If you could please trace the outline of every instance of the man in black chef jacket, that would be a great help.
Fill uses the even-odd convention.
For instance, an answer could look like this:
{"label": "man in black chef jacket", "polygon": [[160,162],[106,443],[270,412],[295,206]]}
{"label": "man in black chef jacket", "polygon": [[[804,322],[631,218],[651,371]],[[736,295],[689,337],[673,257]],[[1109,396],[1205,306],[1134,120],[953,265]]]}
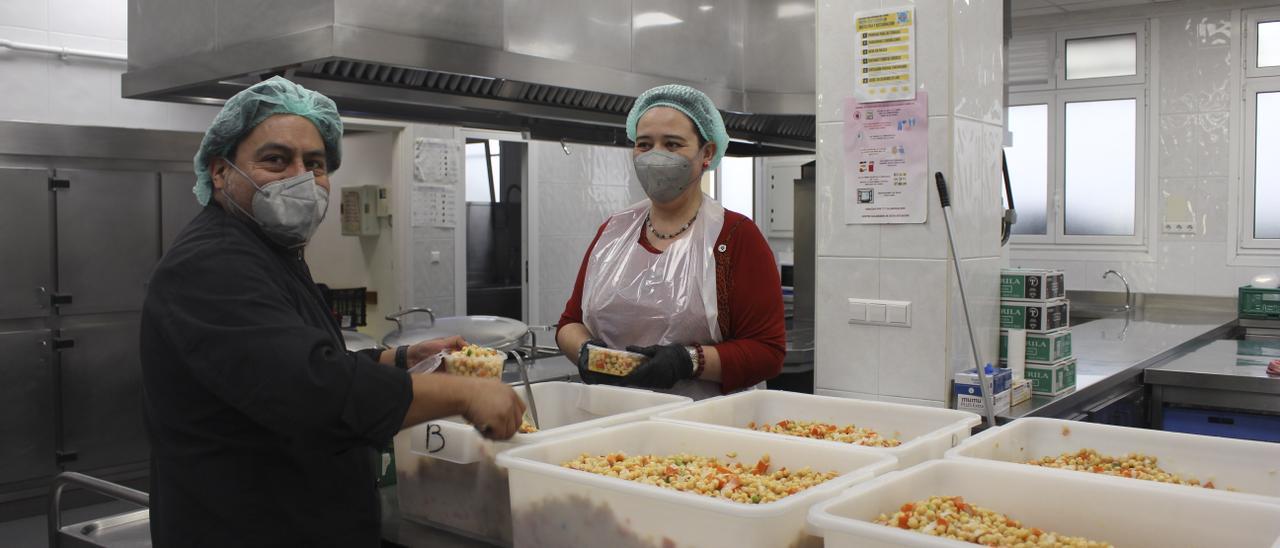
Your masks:
{"label": "man in black chef jacket", "polygon": [[340,167],[342,124],[332,100],[276,76],[231,97],[210,127],[195,158],[196,197],[206,207],[178,236],[152,275],[143,311],[141,345],[146,415],[152,446],[151,530],[155,546],[379,546],[380,521],[373,454],[404,427],[459,413],[493,437],[505,440],[516,432],[525,408],[512,389],[497,381],[436,374],[410,375],[405,366],[462,342],[456,337],[385,351],[349,352],[303,260],[302,249],[327,210],[329,174]]}

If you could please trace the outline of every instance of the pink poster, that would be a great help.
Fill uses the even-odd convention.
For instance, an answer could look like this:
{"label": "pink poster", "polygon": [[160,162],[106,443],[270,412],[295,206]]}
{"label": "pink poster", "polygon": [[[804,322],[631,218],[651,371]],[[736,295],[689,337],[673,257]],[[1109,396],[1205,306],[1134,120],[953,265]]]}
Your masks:
{"label": "pink poster", "polygon": [[881,224],[922,223],[926,222],[928,190],[928,137],[927,94],[920,90],[914,100],[861,103],[852,98],[845,98],[845,109],[843,153],[845,181],[845,224]]}

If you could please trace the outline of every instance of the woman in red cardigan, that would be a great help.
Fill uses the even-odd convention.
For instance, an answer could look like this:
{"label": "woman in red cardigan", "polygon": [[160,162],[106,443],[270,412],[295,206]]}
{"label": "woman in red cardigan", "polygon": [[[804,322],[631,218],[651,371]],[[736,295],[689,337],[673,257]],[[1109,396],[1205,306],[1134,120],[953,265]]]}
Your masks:
{"label": "woman in red cardigan", "polygon": [[[648,199],[608,217],[587,251],[557,330],[557,345],[577,365],[583,382],[629,385],[664,390],[699,399],[755,386],[779,373],[785,353],[785,335],[780,283],[772,252],[753,221],[727,210],[699,190],[703,172],[716,169],[729,140],[719,111],[705,94],[685,86],[667,85],[651,89],[638,98],[627,119],[628,136],[634,143],[633,164]],[[624,378],[587,370],[586,344],[643,353],[649,360]]]}

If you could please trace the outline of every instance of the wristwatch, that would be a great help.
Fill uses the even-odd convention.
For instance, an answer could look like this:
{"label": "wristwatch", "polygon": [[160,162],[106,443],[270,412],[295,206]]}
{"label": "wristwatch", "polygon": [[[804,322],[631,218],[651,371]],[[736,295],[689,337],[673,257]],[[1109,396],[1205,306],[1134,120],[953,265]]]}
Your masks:
{"label": "wristwatch", "polygon": [[395,349],[394,363],[395,367],[402,370],[408,370],[408,352],[410,347],[407,345],[401,345]]}

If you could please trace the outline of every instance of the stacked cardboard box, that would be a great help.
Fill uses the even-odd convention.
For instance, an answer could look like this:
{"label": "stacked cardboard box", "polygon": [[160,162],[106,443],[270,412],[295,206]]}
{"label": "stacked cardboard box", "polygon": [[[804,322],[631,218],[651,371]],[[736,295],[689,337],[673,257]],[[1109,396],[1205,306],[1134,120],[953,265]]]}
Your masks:
{"label": "stacked cardboard box", "polygon": [[[1019,269],[1003,269],[1001,275],[1001,333],[999,357],[1003,366],[1008,358],[1008,334],[1010,329],[1026,330],[1026,363],[1025,382],[1029,383],[1031,394],[1055,396],[1075,388],[1076,368],[1072,353],[1069,320],[1070,303],[1066,297],[1064,274],[1057,270]],[[1015,379],[1014,400],[1029,396],[1025,390],[1017,390],[1020,379]],[[1013,401],[1014,406],[1022,401]]]}

